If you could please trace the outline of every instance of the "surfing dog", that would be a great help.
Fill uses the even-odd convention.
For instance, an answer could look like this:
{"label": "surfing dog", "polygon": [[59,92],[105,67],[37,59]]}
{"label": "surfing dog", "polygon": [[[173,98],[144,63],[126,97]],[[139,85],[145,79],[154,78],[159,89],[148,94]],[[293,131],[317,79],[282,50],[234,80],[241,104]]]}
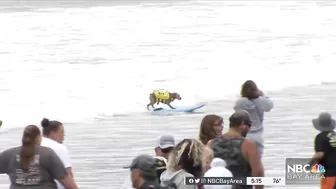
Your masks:
{"label": "surfing dog", "polygon": [[148,111],[150,106],[151,106],[155,109],[154,104],[157,103],[157,106],[160,102],[167,105],[172,109],[176,109],[169,104],[175,100],[175,99],[180,100],[182,99],[178,93],[171,93],[167,91],[163,90],[154,90],[149,96],[150,103],[147,106]]}

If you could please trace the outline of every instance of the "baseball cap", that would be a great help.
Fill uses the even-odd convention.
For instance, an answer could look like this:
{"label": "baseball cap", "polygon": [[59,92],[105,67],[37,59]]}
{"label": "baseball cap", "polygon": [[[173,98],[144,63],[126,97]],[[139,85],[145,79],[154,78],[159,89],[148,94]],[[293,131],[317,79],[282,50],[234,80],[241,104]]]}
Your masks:
{"label": "baseball cap", "polygon": [[156,161],[152,156],[145,154],[141,154],[134,158],[129,166],[123,167],[126,168],[135,169],[139,169],[146,172],[155,172],[156,170]]}
{"label": "baseball cap", "polygon": [[244,110],[239,110],[235,112],[229,117],[230,126],[239,126],[243,121],[246,125],[247,124],[251,125],[251,120],[250,116],[248,112]]}
{"label": "baseball cap", "polygon": [[161,135],[163,136],[159,136],[156,140],[156,147],[160,147],[161,149],[165,149],[171,147],[175,147],[175,141],[173,136],[171,135]]}

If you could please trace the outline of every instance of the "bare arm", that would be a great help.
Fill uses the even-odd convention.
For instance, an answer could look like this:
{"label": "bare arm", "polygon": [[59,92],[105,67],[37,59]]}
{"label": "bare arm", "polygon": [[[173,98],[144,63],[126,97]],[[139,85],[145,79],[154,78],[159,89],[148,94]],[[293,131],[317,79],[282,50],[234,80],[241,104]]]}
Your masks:
{"label": "bare arm", "polygon": [[63,163],[65,167],[68,174],[73,178],[72,166],[70,156],[68,151],[66,147],[64,145],[62,149],[61,147],[58,152],[59,152],[58,155]]}
{"label": "bare arm", "polygon": [[78,189],[77,185],[76,184],[72,178],[68,173],[66,176],[58,180],[66,189]]}
{"label": "bare arm", "polygon": [[[245,140],[244,145],[243,143],[246,158],[250,165],[252,170],[252,176],[255,177],[264,177],[264,169],[261,162],[261,158],[256,145],[255,143],[249,140]],[[265,187],[263,186],[255,186],[256,189],[262,189]]]}
{"label": "bare arm", "polygon": [[311,160],[310,165],[314,165],[320,162],[320,161],[324,156],[324,152],[318,152],[316,153],[315,153]]}
{"label": "bare arm", "polygon": [[57,180],[67,189],[78,189],[78,188],[72,177],[67,171],[65,168],[63,163],[56,153],[52,150],[50,148],[50,155],[49,170],[52,176]]}
{"label": "bare arm", "polygon": [[66,168],[68,175],[71,176],[72,179],[73,177],[72,169],[73,168],[70,167]]}

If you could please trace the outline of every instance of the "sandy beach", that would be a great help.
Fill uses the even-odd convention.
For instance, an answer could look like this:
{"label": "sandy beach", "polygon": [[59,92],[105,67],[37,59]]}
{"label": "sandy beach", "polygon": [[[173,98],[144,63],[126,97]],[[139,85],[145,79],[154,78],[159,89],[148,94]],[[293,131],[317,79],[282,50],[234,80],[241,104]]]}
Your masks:
{"label": "sandy beach", "polygon": [[[154,116],[146,114],[137,114],[129,116],[114,117],[103,119],[98,119],[90,123],[65,123],[66,133],[66,139],[65,143],[68,147],[72,157],[75,177],[81,189],[89,189],[120,188],[124,182],[124,180],[128,173],[128,170],[123,170],[122,166],[128,164],[133,157],[141,153],[154,154],[153,149],[154,142],[157,135],[168,132],[174,134],[177,141],[186,138],[197,137],[200,120],[205,114],[212,113],[218,114],[224,117],[225,123],[225,131],[228,127],[227,122],[228,115],[232,112],[232,105],[233,101],[219,101],[211,103],[203,110],[204,112],[196,114],[185,114],[170,116]],[[313,153],[313,140],[316,133],[311,124],[311,119],[317,117],[318,113],[322,111],[329,111],[335,115],[335,110],[336,98],[333,93],[336,89],[336,84],[326,84],[322,85],[312,86],[301,88],[291,88],[281,91],[273,92],[269,94],[275,102],[275,107],[273,111],[265,116],[265,134],[266,148],[263,160],[267,176],[284,176],[284,161],[286,157],[310,157]],[[0,149],[4,149],[8,147],[18,145],[22,134],[22,129],[15,129],[5,133],[0,133]],[[1,187],[5,187],[8,182],[6,176],[0,176]],[[301,186],[302,189],[316,188],[318,186]],[[271,187],[275,189],[279,188],[294,188],[291,186],[284,186],[280,187]]]}

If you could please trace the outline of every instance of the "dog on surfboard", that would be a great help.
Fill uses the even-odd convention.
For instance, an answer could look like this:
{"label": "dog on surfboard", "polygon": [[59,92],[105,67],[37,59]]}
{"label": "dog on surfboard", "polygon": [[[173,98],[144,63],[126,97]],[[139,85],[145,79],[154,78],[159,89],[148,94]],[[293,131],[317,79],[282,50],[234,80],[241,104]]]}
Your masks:
{"label": "dog on surfboard", "polygon": [[171,93],[165,90],[161,90],[163,89],[159,90],[154,90],[149,96],[150,103],[147,106],[148,111],[150,106],[152,106],[152,108],[155,108],[154,105],[156,102],[158,106],[158,104],[161,103],[168,105],[171,109],[176,109],[169,104],[175,100],[175,99],[180,100],[182,99],[180,95],[177,93]]}

